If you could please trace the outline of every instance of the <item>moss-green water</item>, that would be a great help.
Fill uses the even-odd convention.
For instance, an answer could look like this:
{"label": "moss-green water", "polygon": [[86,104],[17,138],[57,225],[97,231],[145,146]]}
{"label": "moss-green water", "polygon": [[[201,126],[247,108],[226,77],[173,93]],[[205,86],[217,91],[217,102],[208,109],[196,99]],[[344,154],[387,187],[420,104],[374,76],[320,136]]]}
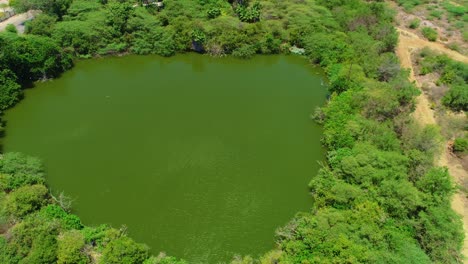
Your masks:
{"label": "moss-green water", "polygon": [[48,185],[56,192],[63,191],[75,199],[74,209],[86,225],[109,223],[116,227],[125,224],[132,238],[149,245],[154,253],[161,251],[197,263],[215,263],[229,260],[233,254],[260,254],[273,248],[275,229],[285,224],[296,212],[308,210],[311,205],[306,184],[317,171],[324,153],[320,145],[321,130],[309,117],[315,107],[324,103],[326,92],[320,73],[308,65],[307,61],[297,57],[263,56],[248,60],[238,60],[230,58],[215,59],[195,54],[188,54],[169,58],[133,56],[82,61],[59,79],[37,84],[35,88],[27,91],[25,100],[6,113],[7,126],[6,137],[2,140],[5,151],[18,151],[41,157],[46,164]]}

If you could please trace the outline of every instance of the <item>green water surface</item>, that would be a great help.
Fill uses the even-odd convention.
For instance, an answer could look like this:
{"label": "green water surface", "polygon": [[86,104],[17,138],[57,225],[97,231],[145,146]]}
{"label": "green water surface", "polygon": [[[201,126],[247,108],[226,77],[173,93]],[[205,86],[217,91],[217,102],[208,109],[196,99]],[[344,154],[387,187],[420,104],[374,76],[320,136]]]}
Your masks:
{"label": "green water surface", "polygon": [[108,223],[117,228],[125,224],[131,237],[150,246],[155,254],[160,251],[196,263],[216,263],[230,260],[234,254],[258,255],[274,248],[274,230],[288,222],[296,212],[308,210],[311,206],[307,186],[308,182],[318,169],[318,160],[322,160],[324,152],[320,144],[321,130],[309,117],[315,107],[324,104],[326,93],[320,73],[300,57],[260,56],[250,60],[238,60],[231,58],[212,58],[192,53],[168,58],[145,56],[131,56],[80,61],[72,70],[55,80],[38,83],[34,89],[27,90],[23,101],[6,113],[7,126],[6,137],[2,140],[4,151],[18,151],[44,159],[47,171],[47,182],[54,192],[62,191],[75,199],[74,210],[86,225]]}

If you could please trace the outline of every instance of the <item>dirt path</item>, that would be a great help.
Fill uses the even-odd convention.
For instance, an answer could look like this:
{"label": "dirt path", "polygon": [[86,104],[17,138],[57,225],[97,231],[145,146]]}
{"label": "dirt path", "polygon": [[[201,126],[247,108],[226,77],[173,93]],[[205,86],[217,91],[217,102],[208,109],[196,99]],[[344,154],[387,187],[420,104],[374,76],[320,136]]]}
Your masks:
{"label": "dirt path", "polygon": [[2,22],[0,22],[0,32],[5,30],[6,26],[9,24],[13,24],[17,29],[20,34],[24,33],[24,22],[25,22],[34,18],[34,16],[38,14],[40,12],[35,10],[31,10],[26,13],[15,15],[6,20]]}
{"label": "dirt path", "polygon": [[[442,44],[435,42],[430,42],[420,38],[416,35],[401,28],[397,28],[400,36],[398,45],[396,49],[396,53],[400,60],[402,67],[410,69],[410,80],[415,82],[420,89],[421,85],[415,77],[411,58],[412,52],[423,48],[428,47],[439,52],[444,53],[452,59],[466,63],[468,63],[468,57],[449,49],[445,48]],[[444,166],[448,168],[450,174],[453,178],[455,182],[461,185],[467,176],[467,172],[463,168],[458,159],[453,157],[446,144],[442,153],[436,162],[437,166]],[[465,232],[465,239],[462,252],[465,257],[468,257],[468,199],[460,192],[458,192],[453,196],[452,207],[457,213],[463,217],[463,224]],[[429,101],[425,95],[421,94],[417,99],[417,104],[415,112],[413,114],[414,118],[423,125],[433,124],[437,124],[435,117],[434,112],[430,107]]]}

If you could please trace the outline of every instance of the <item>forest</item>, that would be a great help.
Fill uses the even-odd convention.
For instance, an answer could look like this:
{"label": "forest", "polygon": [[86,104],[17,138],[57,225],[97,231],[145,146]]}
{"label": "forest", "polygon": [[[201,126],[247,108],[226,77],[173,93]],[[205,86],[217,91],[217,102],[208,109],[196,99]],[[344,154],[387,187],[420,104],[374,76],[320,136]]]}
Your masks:
{"label": "forest", "polygon": [[[26,24],[26,35],[18,35],[13,29],[0,34],[0,107],[2,111],[15,105],[22,97],[23,90],[32,87],[34,81],[54,78],[73,67],[73,60],[112,55],[139,54],[155,54],[167,56],[185,52],[196,52],[214,56],[234,56],[247,59],[258,54],[289,53],[292,47],[302,49],[310,62],[322,66],[328,78],[330,97],[328,103],[313,113],[314,120],[324,127],[322,142],[327,151],[326,160],[317,175],[311,175],[310,187],[312,211],[298,213],[289,223],[276,231],[276,247],[261,257],[236,256],[231,263],[463,263],[461,248],[464,236],[460,218],[450,207],[451,197],[456,188],[446,168],[434,166],[434,159],[439,155],[442,141],[439,129],[433,126],[421,127],[409,116],[415,107],[415,97],[421,93],[408,79],[408,70],[401,69],[394,51],[399,37],[393,25],[395,14],[384,1],[344,0],[260,1],[234,0],[165,0],[163,8],[125,0],[16,0],[11,3],[18,12],[34,9],[42,10],[41,14]],[[83,226],[78,216],[73,214],[65,196],[53,196],[45,183],[43,167],[38,159],[17,153],[4,153],[0,161],[0,263],[186,263],[166,255],[150,256],[148,247],[129,238],[123,228],[117,229],[104,225],[96,227]],[[466,65],[450,64],[442,56],[425,60],[425,69],[444,71],[442,80],[453,84],[443,101],[447,106],[459,110],[467,110],[466,77],[457,77],[457,71],[466,72]]]}

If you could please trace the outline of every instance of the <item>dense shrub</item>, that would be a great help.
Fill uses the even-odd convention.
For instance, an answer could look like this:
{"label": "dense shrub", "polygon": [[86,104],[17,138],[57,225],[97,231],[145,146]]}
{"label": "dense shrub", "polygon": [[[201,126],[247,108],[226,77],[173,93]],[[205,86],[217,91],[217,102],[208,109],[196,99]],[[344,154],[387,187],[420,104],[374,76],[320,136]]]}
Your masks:
{"label": "dense shrub", "polygon": [[3,155],[0,161],[0,172],[10,176],[4,176],[5,181],[2,187],[5,190],[12,190],[25,185],[38,184],[44,184],[44,173],[42,164],[38,158],[30,157],[20,153],[11,152]]}
{"label": "dense shrub", "polygon": [[468,111],[468,85],[464,84],[466,85],[458,85],[452,86],[446,94],[442,99],[443,104],[452,109],[455,111]]}
{"label": "dense shrub", "polygon": [[411,20],[409,25],[408,26],[409,28],[414,29],[418,28],[420,24],[421,21],[419,19],[415,18],[416,19]]}
{"label": "dense shrub", "polygon": [[113,240],[104,248],[102,257],[100,262],[104,264],[109,264],[132,263],[141,263],[148,258],[148,249],[145,245],[134,243],[136,242],[125,236],[121,237]]}
{"label": "dense shrub", "polygon": [[85,242],[83,234],[76,230],[72,230],[64,233],[58,237],[57,264],[84,264],[90,262],[88,258],[84,252]]}
{"label": "dense shrub", "polygon": [[61,222],[61,226],[66,229],[79,229],[83,228],[83,225],[82,225],[80,220],[76,215],[70,214],[66,212],[60,207],[54,204],[50,204],[46,206],[41,210],[41,214],[45,217],[52,220],[52,219],[56,219],[60,221]]}
{"label": "dense shrub", "polygon": [[7,197],[5,203],[5,209],[8,215],[10,215],[15,218],[21,218],[33,212],[38,210],[47,203],[48,196],[48,192],[47,188],[43,185],[37,184],[39,185],[23,186],[11,192]]}
{"label": "dense shrub", "polygon": [[432,28],[428,27],[423,27],[421,31],[424,37],[428,39],[430,41],[436,41],[438,37],[438,34],[436,30]]}
{"label": "dense shrub", "polygon": [[464,153],[468,152],[468,139],[464,138],[456,138],[453,145],[453,150],[456,152],[460,153]]}

